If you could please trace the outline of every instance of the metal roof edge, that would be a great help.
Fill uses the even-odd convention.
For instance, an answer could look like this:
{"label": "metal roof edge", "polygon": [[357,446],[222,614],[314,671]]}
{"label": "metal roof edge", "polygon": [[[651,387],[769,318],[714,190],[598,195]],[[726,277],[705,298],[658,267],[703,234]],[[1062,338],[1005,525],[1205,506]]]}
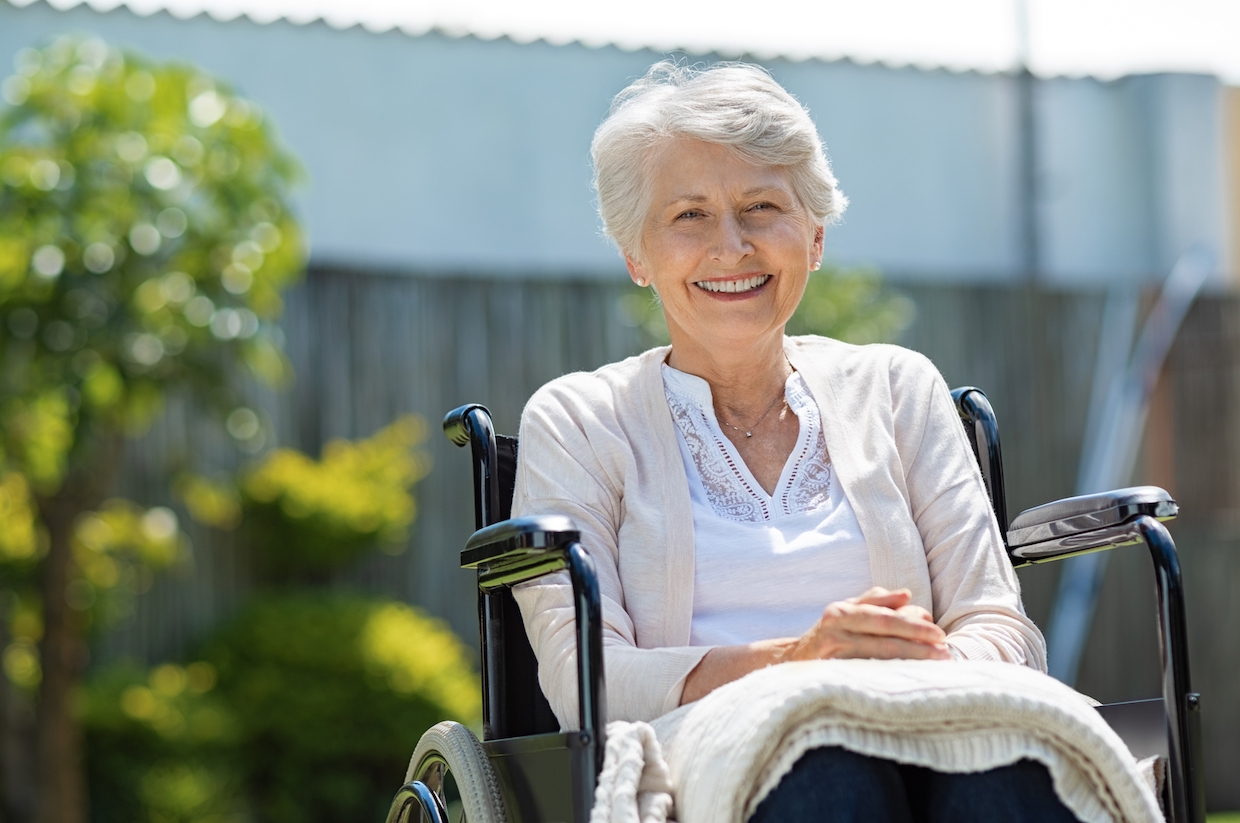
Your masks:
{"label": "metal roof edge", "polygon": [[[180,22],[191,22],[201,17],[223,25],[242,21],[261,26],[279,23],[300,27],[318,24],[340,32],[358,29],[369,34],[380,35],[395,33],[409,37],[438,36],[456,40],[473,39],[482,42],[506,41],[515,45],[544,45],[552,47],[578,47],[592,50],[610,48],[625,52],[643,51],[696,58],[748,59],[760,62],[778,60],[794,63],[817,62],[825,64],[846,63],[862,67],[874,66],[894,70],[909,70],[987,76],[1020,74],[1021,67],[1002,69],[909,60],[905,61],[879,58],[869,59],[843,53],[817,53],[736,50],[724,47],[701,50],[652,42],[637,44],[616,40],[594,40],[589,38],[523,37],[509,33],[490,33],[463,28],[432,25],[423,28],[395,23],[381,26],[369,25],[365,21],[335,22],[322,14],[302,19],[287,14],[256,18],[246,11],[232,16],[219,16],[204,8],[191,14],[179,14],[164,6],[152,10],[135,9],[131,0],[0,0],[0,4],[20,9],[42,5],[60,13],[83,7],[102,16],[122,10],[140,18],[154,17],[163,13]],[[1081,72],[1063,72],[1045,73],[1034,70],[1034,75],[1040,79],[1090,79],[1101,82],[1111,82],[1128,77],[1155,74],[1195,74],[1215,77],[1226,83],[1216,71],[1150,70],[1116,74]]]}

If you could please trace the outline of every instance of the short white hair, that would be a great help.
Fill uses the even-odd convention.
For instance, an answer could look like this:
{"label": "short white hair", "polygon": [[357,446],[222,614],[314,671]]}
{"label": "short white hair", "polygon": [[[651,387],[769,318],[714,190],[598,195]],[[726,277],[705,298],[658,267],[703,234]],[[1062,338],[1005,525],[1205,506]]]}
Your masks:
{"label": "short white hair", "polygon": [[667,59],[656,64],[614,98],[608,115],[595,132],[591,149],[599,211],[604,230],[622,252],[640,258],[642,231],[650,207],[652,167],[660,147],[676,138],[690,138],[727,147],[751,162],[787,169],[795,193],[818,226],[833,222],[843,213],[848,201],[838,187],[820,137],[806,109],[760,66],[727,61],[706,67],[686,66]]}

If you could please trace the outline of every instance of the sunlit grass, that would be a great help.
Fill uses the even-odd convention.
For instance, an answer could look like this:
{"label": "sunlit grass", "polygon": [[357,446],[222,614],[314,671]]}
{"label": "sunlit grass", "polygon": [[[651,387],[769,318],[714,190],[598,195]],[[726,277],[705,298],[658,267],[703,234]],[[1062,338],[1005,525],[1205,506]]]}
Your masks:
{"label": "sunlit grass", "polygon": [[1231,812],[1219,812],[1211,814],[1207,816],[1207,823],[1240,823],[1240,811],[1233,811]]}

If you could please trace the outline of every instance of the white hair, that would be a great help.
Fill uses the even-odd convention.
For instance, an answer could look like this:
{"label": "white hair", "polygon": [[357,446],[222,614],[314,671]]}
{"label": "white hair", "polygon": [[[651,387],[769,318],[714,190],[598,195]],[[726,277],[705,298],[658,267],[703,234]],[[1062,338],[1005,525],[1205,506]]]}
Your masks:
{"label": "white hair", "polygon": [[761,67],[732,61],[704,67],[691,67],[667,60],[657,63],[615,97],[608,115],[595,132],[591,149],[599,211],[604,230],[623,253],[640,257],[642,231],[650,205],[652,168],[659,148],[675,138],[695,139],[727,147],[751,162],[787,169],[795,194],[819,226],[836,220],[845,209],[848,200],[838,188],[820,138],[807,110]]}

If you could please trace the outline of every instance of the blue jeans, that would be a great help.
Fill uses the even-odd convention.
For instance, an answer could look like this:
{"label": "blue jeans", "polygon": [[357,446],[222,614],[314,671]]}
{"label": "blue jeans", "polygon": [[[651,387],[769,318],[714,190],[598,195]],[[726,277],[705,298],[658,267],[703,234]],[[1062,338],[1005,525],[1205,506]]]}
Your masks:
{"label": "blue jeans", "polygon": [[749,823],[980,823],[999,820],[1008,823],[1070,823],[1078,819],[1056,797],[1048,769],[1031,759],[980,773],[945,773],[861,755],[839,747],[825,747],[808,751],[757,808]]}

